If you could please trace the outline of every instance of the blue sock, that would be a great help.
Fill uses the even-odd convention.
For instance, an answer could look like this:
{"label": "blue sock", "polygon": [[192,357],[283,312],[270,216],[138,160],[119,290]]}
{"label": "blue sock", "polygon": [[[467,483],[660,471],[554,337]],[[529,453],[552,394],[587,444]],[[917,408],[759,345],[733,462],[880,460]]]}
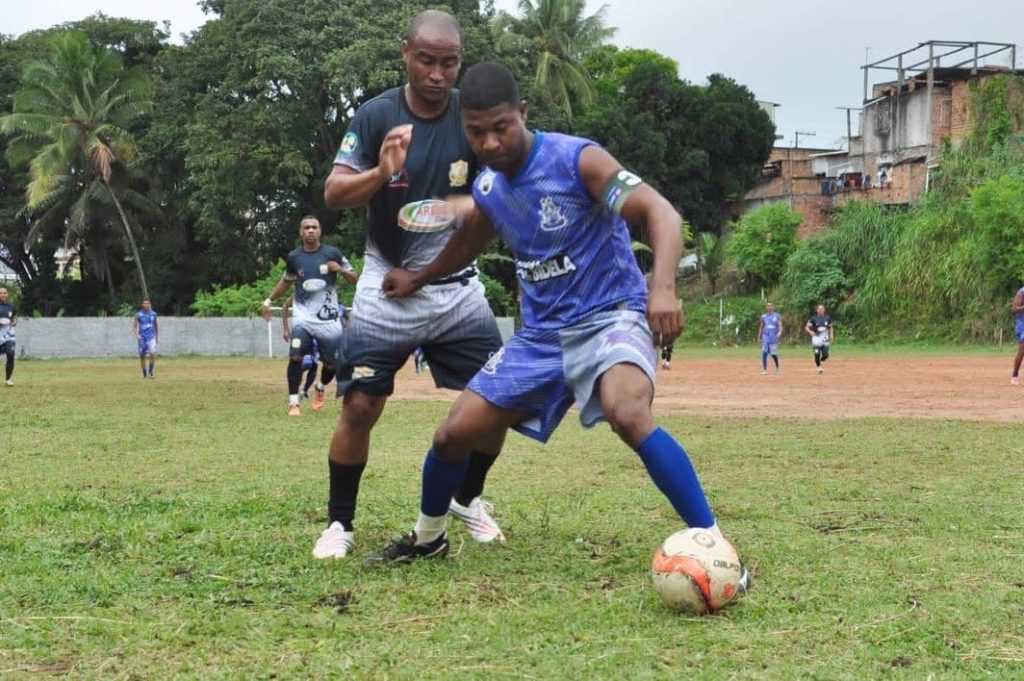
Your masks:
{"label": "blue sock", "polygon": [[684,449],[673,437],[661,428],[656,428],[641,444],[637,450],[648,471],[650,476],[660,491],[668,498],[678,514],[690,527],[709,528],[715,524],[715,518],[709,506],[696,473]]}
{"label": "blue sock", "polygon": [[468,467],[468,459],[457,463],[447,462],[437,457],[432,447],[426,455],[423,468],[422,477],[421,511],[424,515],[432,517],[447,516],[451,500],[462,484]]}
{"label": "blue sock", "polygon": [[764,371],[767,371],[768,366],[767,363],[767,359],[769,354],[767,351],[763,351],[762,354],[762,366]]}

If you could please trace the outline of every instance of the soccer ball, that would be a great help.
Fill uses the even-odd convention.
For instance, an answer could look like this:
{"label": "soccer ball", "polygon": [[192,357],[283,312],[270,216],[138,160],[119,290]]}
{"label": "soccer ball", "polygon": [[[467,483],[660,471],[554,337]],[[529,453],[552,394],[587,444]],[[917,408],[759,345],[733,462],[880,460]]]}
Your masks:
{"label": "soccer ball", "polygon": [[655,589],[667,605],[675,610],[691,614],[704,614],[718,610],[734,599],[739,592],[742,569],[738,554],[729,542],[702,528],[690,528],[670,535],[654,553],[651,570]]}

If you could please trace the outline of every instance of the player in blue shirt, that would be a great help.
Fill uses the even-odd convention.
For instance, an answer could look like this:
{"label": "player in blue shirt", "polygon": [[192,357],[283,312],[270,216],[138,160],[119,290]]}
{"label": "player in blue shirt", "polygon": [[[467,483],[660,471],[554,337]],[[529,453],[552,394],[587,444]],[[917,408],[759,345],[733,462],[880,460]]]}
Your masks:
{"label": "player in blue shirt", "polygon": [[1019,375],[1021,365],[1024,358],[1024,286],[1017,291],[1011,305],[1015,323],[1015,336],[1018,343],[1018,350],[1014,362],[1011,380],[1011,385],[1019,385],[1020,382]]}
{"label": "player in blue shirt", "polygon": [[142,307],[133,318],[133,333],[138,345],[138,351],[143,378],[154,378],[155,358],[157,350],[159,331],[157,316],[149,299],[142,301]]}
{"label": "player in blue shirt", "polygon": [[13,386],[13,375],[15,364],[16,346],[15,327],[17,323],[17,318],[13,307],[9,302],[9,291],[4,287],[0,287],[0,353],[6,356],[5,377],[5,385],[9,387]]}
{"label": "player in blue shirt", "polygon": [[[487,166],[474,184],[472,201],[460,201],[464,221],[439,255],[420,270],[392,269],[382,285],[388,296],[403,297],[470,262],[498,235],[514,254],[520,287],[523,328],[475,375],[437,431],[423,467],[420,514],[414,530],[374,557],[384,563],[446,555],[448,548],[446,525],[448,505],[465,474],[469,454],[480,440],[509,427],[544,443],[575,401],[581,407],[580,418],[586,428],[606,419],[616,434],[639,455],[653,480],[689,527],[708,528],[713,535],[722,536],[688,456],[677,441],[654,423],[652,412],[658,346],[672,343],[682,330],[682,313],[675,294],[675,273],[681,250],[681,217],[666,199],[623,168],[610,154],[589,140],[552,133],[531,133],[525,126],[526,109],[512,73],[502,64],[486,63],[469,68],[462,82],[462,120],[476,156]],[[649,291],[633,256],[628,223],[646,225],[655,262]]]}
{"label": "player in blue shirt", "polygon": [[766,313],[761,316],[759,324],[758,337],[762,345],[762,375],[766,375],[768,367],[767,361],[770,354],[775,364],[775,372],[779,374],[780,366],[778,352],[778,344],[783,332],[783,323],[780,315],[776,312],[773,304],[769,301],[766,305]]}

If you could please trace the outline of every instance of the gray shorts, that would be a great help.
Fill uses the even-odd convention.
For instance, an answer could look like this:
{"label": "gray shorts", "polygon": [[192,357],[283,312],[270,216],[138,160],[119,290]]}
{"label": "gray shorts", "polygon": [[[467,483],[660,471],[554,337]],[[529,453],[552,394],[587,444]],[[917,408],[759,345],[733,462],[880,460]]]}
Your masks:
{"label": "gray shorts", "polygon": [[305,356],[313,353],[313,340],[315,340],[321,357],[327,364],[334,364],[344,335],[344,329],[340,321],[335,320],[323,323],[300,322],[293,325],[289,347],[289,355],[292,360],[299,361]]}
{"label": "gray shorts", "polygon": [[473,376],[501,346],[501,338],[495,318],[485,297],[482,283],[475,276],[463,283],[426,286],[406,299],[389,299],[383,296],[377,278],[360,279],[343,341],[338,354],[338,392],[340,396],[351,390],[385,396],[393,393],[395,375],[415,350],[420,346],[437,387],[462,390]]}
{"label": "gray shorts", "polygon": [[546,442],[574,402],[579,405],[581,422],[586,427],[592,427],[605,418],[597,388],[600,377],[617,364],[631,364],[641,368],[654,386],[657,356],[654,340],[644,314],[633,311],[609,311],[594,314],[565,329],[522,329],[485,365],[469,384],[468,388],[500,408],[528,412],[527,419],[515,427],[516,431],[542,442]]}

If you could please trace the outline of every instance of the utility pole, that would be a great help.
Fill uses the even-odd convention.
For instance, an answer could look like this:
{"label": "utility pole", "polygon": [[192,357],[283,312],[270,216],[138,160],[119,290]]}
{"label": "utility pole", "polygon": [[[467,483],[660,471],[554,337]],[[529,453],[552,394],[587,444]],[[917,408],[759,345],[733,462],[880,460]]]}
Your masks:
{"label": "utility pole", "polygon": [[863,110],[862,107],[836,107],[837,110],[846,110],[847,134],[847,148],[848,154],[851,150],[852,128],[851,111],[859,111]]}
{"label": "utility pole", "polygon": [[815,132],[797,131],[795,133],[795,138],[794,149],[799,148],[799,140],[800,136],[810,137],[811,136],[815,136],[816,134]]}

